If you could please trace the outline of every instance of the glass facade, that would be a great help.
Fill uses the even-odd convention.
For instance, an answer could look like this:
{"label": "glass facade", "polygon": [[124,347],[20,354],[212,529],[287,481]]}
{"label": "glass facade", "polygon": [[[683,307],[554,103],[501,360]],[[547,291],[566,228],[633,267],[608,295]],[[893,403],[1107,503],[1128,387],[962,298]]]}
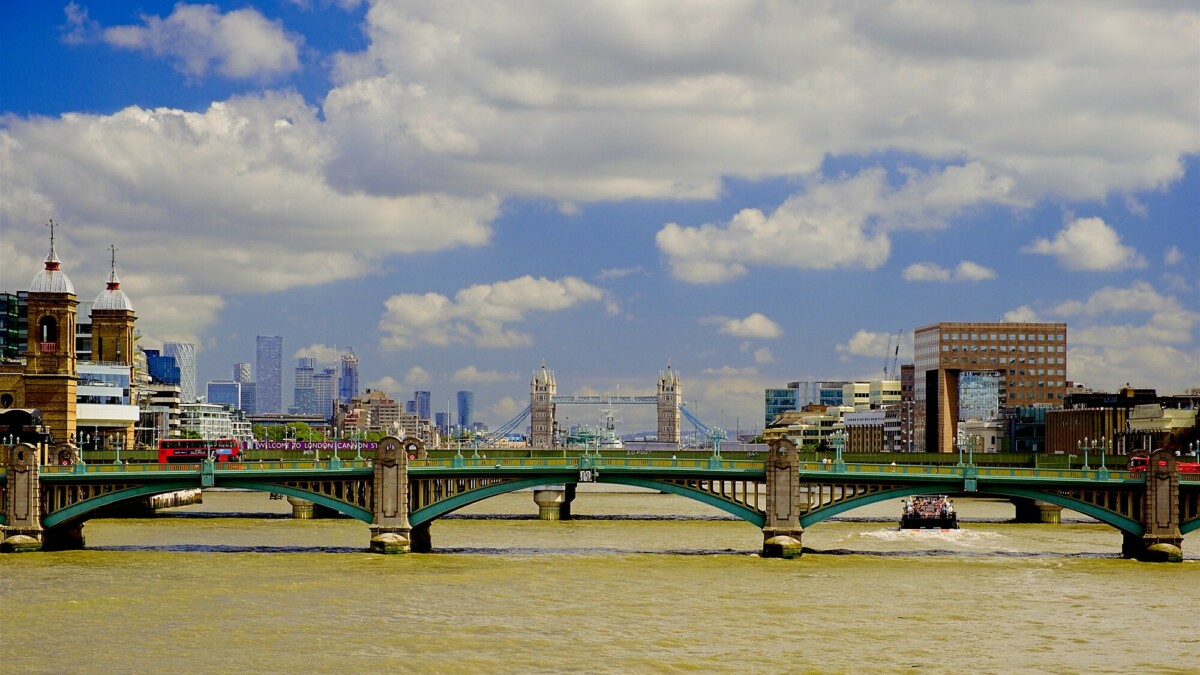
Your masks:
{"label": "glass facade", "polygon": [[283,412],[282,399],[282,372],[283,340],[282,336],[257,336],[256,351],[256,414],[279,413]]}
{"label": "glass facade", "polygon": [[193,343],[167,342],[163,345],[163,354],[172,357],[179,369],[179,380],[181,399],[185,402],[196,401],[196,376],[195,346]]}
{"label": "glass facade", "polygon": [[458,391],[456,396],[457,398],[458,425],[464,429],[471,429],[475,422],[473,410],[474,406],[474,394],[470,391]]}

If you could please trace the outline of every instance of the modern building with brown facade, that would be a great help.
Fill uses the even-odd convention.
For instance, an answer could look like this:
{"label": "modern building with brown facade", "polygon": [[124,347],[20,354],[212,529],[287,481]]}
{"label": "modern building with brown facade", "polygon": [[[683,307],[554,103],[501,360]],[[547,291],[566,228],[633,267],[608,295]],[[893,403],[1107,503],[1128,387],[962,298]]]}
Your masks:
{"label": "modern building with brown facade", "polygon": [[998,382],[998,407],[1043,405],[1061,406],[1067,389],[1067,328],[1065,323],[971,323],[943,322],[915,329],[914,338],[915,446],[930,452],[954,452],[959,420],[960,377],[969,373],[994,377]]}

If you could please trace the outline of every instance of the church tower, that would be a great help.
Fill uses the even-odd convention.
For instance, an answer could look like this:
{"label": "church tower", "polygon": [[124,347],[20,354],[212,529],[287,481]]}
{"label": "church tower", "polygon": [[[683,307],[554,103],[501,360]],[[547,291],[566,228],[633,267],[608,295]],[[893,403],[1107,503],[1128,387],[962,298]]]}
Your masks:
{"label": "church tower", "polygon": [[76,397],[78,380],[75,344],[77,301],[72,283],[63,271],[55,250],[54,223],[50,221],[50,248],[43,270],[36,275],[30,287],[28,297],[28,335],[24,381],[24,407],[40,409],[44,423],[56,442],[67,442],[76,432]]}
{"label": "church tower", "polygon": [[669,442],[677,444],[681,442],[681,419],[680,406],[682,402],[682,387],[677,373],[672,370],[670,362],[665,373],[661,372],[657,388],[657,409],[658,427],[657,438],[659,442]]}
{"label": "church tower", "polygon": [[132,304],[127,296],[120,288],[120,282],[115,270],[115,256],[116,248],[112,245],[112,265],[106,288],[96,299],[91,312],[92,330],[92,352],[94,361],[118,364],[130,367],[134,366],[134,325],[136,318]]}
{"label": "church tower", "polygon": [[552,399],[556,392],[556,383],[553,373],[547,369],[543,361],[540,371],[536,371],[531,381],[530,408],[531,432],[530,441],[533,448],[549,448],[553,446],[555,426],[555,407]]}

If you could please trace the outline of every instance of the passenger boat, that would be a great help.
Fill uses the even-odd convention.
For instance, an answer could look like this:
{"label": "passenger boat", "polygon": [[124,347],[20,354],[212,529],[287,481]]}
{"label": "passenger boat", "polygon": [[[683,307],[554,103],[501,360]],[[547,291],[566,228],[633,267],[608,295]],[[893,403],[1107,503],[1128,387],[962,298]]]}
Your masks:
{"label": "passenger boat", "polygon": [[900,521],[900,529],[958,529],[957,515],[954,509],[952,501],[944,495],[918,495],[909,500],[902,501],[902,515]]}

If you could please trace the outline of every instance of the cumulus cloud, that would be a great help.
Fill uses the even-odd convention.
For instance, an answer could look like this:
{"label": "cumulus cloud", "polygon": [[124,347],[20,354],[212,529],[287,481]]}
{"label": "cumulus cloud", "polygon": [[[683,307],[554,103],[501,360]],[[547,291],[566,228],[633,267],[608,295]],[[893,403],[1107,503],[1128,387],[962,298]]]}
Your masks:
{"label": "cumulus cloud", "polygon": [[603,290],[575,277],[566,277],[556,280],[527,276],[491,284],[478,284],[458,291],[453,299],[437,293],[394,295],[385,302],[385,312],[379,323],[382,344],[389,348],[405,348],[423,344],[438,346],[465,344],[481,347],[515,347],[533,345],[533,336],[510,326],[521,324],[529,313],[562,311],[582,303],[604,300],[606,296]]}
{"label": "cumulus cloud", "polygon": [[388,375],[376,380],[366,383],[366,388],[385,392],[394,397],[402,399],[406,394],[402,393],[408,389],[400,382],[393,377]]}
{"label": "cumulus cloud", "polygon": [[[1182,156],[1200,149],[1195,121],[1198,16],[1175,5],[1111,5],[1083,1],[973,4],[955,9],[952,22],[937,6],[743,3],[708,6],[591,2],[539,5],[533,22],[525,2],[491,2],[467,11],[457,2],[380,2],[367,14],[368,49],[337,56],[325,113],[341,132],[338,164],[349,182],[382,192],[414,179],[419,189],[486,190],[572,202],[636,198],[714,198],[724,176],[807,175],[827,157],[898,152],[977,164],[990,175],[1008,177],[1012,197],[1026,203],[1050,194],[1078,201],[1160,187],[1182,176]],[[949,184],[929,199],[973,199]]]}
{"label": "cumulus cloud", "polygon": [[409,386],[421,386],[429,383],[432,379],[429,373],[419,366],[414,366],[407,371],[404,378],[404,383]]}
{"label": "cumulus cloud", "polygon": [[342,352],[335,347],[320,343],[315,343],[297,350],[293,355],[293,358],[297,358],[311,357],[318,363],[334,363],[339,362]]}
{"label": "cumulus cloud", "polygon": [[689,283],[720,283],[745,275],[748,265],[819,269],[852,268],[877,269],[890,255],[889,229],[942,227],[946,218],[979,201],[1007,201],[1012,181],[991,175],[977,163],[929,173],[909,172],[902,186],[892,187],[883,169],[867,169],[854,176],[831,180],[811,179],[803,191],[793,195],[768,216],[758,209],[744,209],[727,223],[687,227],[669,222],[656,236],[656,244],[667,257],[674,277]]}
{"label": "cumulus cloud", "polygon": [[512,381],[520,378],[516,373],[506,373],[494,370],[481,370],[472,365],[457,370],[450,378],[452,382],[472,384],[489,384]]}
{"label": "cumulus cloud", "polygon": [[1179,264],[1185,258],[1178,246],[1172,245],[1167,250],[1164,255],[1164,264],[1168,266],[1173,266]]}
{"label": "cumulus cloud", "polygon": [[957,281],[977,281],[988,280],[996,278],[996,274],[994,270],[970,261],[964,261],[960,262],[953,272],[934,263],[927,262],[915,263],[907,267],[902,273],[902,278],[908,281],[930,281],[947,282],[952,280]]}
{"label": "cumulus cloud", "polygon": [[77,6],[67,6],[68,21],[77,28],[70,34],[78,41],[81,30],[93,32],[105,43],[118,48],[145,52],[170,59],[180,71],[189,76],[200,77],[214,71],[225,77],[235,79],[259,79],[291,73],[300,68],[299,51],[303,43],[302,38],[285,30],[280,22],[269,20],[253,8],[237,9],[223,15],[215,5],[192,5],[179,2],[168,17],[141,15],[142,24],[101,28],[88,21],[85,10],[81,14]]}
{"label": "cumulus cloud", "polygon": [[1046,311],[1047,315],[1068,321],[1068,364],[1070,378],[1101,389],[1115,390],[1126,382],[1162,388],[1178,393],[1200,376],[1200,364],[1195,353],[1186,350],[1193,342],[1193,330],[1200,318],[1200,313],[1172,295],[1160,292],[1147,282],[1137,281],[1126,287],[1104,287],[1084,299],[1062,302]]}
{"label": "cumulus cloud", "polygon": [[1119,233],[1100,218],[1078,218],[1069,223],[1051,240],[1040,238],[1023,250],[1027,252],[1054,256],[1064,269],[1083,271],[1107,271],[1146,266],[1146,261],[1134,248],[1122,245]]}
{"label": "cumulus cloud", "polygon": [[848,361],[850,356],[868,356],[877,357],[881,356],[892,357],[892,352],[888,349],[894,349],[898,346],[895,341],[895,334],[876,332],[860,329],[852,336],[848,342],[837,344],[835,348],[836,352],[842,354],[841,361]]}
{"label": "cumulus cloud", "polygon": [[[48,212],[56,214],[64,244],[75,251],[101,251],[114,241],[122,248],[123,269],[145,278],[164,292],[248,293],[274,291],[362,276],[378,269],[384,256],[483,245],[490,237],[490,221],[499,213],[497,198],[457,199],[435,194],[395,197],[340,192],[329,184],[321,170],[329,151],[329,139],[315,112],[296,94],[269,94],[216,103],[203,113],[130,107],[111,115],[68,114],[60,118],[6,118],[0,133],[0,167],[21,167],[20,171],[4,168],[5,195],[0,202],[0,218],[9,223],[41,223]],[[5,229],[17,249],[44,250],[42,227]],[[105,268],[102,256],[89,255],[78,264]]]}
{"label": "cumulus cloud", "polygon": [[780,337],[783,333],[782,329],[773,321],[764,315],[756,312],[742,319],[719,317],[712,317],[702,320],[702,323],[720,323],[719,333],[737,337],[771,339]]}
{"label": "cumulus cloud", "polygon": [[762,347],[757,349],[753,353],[753,357],[756,363],[761,364],[765,364],[774,363],[776,359],[769,347]]}
{"label": "cumulus cloud", "polygon": [[1002,317],[1002,321],[1012,323],[1024,323],[1037,322],[1041,320],[1035,309],[1027,304],[1007,312]]}

